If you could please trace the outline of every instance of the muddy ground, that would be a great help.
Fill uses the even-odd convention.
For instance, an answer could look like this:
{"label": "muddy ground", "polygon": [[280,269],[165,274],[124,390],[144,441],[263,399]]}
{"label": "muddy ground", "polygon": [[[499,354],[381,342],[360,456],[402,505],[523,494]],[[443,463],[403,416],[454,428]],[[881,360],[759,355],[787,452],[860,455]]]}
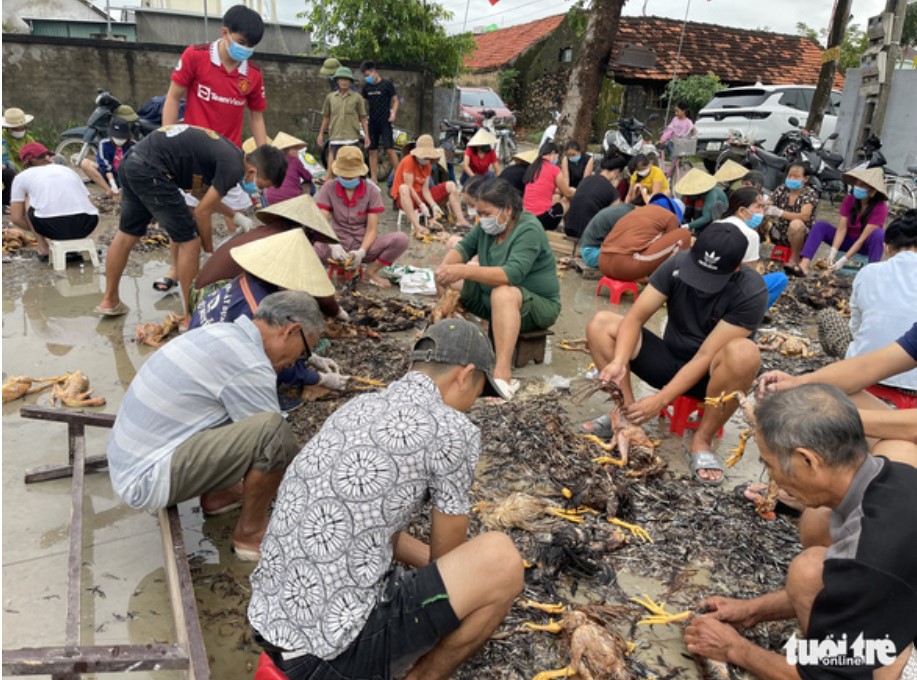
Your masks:
{"label": "muddy ground", "polygon": [[[611,625],[638,646],[627,663],[637,676],[700,677],[693,660],[686,658],[678,626],[636,626],[642,612],[629,598],[644,594],[665,602],[671,611],[694,608],[705,594],[752,595],[778,587],[798,544],[794,522],[782,517],[768,523],[731,492],[736,483],[761,477],[754,443],[720,488],[701,488],[688,480],[682,442],[654,423],[651,434],[660,438],[658,471],[648,479],[591,463],[599,451],[573,434],[579,422],[608,408],[600,394],[577,406],[566,392],[551,391],[558,378],[580,378],[592,362],[586,354],[559,350],[560,339],[582,338],[587,320],[609,301],[595,297],[595,283],[567,270],[561,274],[563,308],[544,365],[532,365],[516,371],[524,386],[520,400],[510,405],[482,404],[472,414],[485,432],[485,446],[474,491],[474,501],[499,499],[512,491],[523,491],[562,505],[561,489],[579,479],[607,476],[618,497],[617,517],[646,528],[654,543],[628,538],[599,515],[588,515],[582,525],[541,518],[535,531],[509,531],[532,568],[527,571],[526,597],[557,602],[609,604],[618,611]],[[109,402],[98,410],[115,413],[128,384],[152,349],[135,343],[134,327],[181,310],[178,297],[154,292],[150,283],[167,271],[166,249],[152,244],[133,254],[120,290],[131,311],[120,319],[101,319],[91,312],[101,297],[103,273],[86,264],[71,263],[65,272],[56,272],[24,250],[3,258],[3,374],[43,377],[80,369],[90,377],[94,390]],[[61,461],[66,454],[65,428],[19,418],[20,400],[3,407],[3,647],[10,648],[63,643],[70,486],[66,479],[27,486],[21,480],[26,467]],[[173,639],[155,518],[122,506],[103,473],[87,477],[83,615],[83,640],[87,645]],[[194,571],[199,610],[215,679],[250,679],[258,656],[244,625],[250,567],[235,560],[228,547],[234,516],[204,519],[196,503],[183,503],[181,513]],[[565,665],[564,645],[547,634],[517,631],[523,617],[543,622],[549,617],[515,608],[495,639],[456,676],[462,678],[528,678],[543,669]],[[354,374],[388,382],[403,371],[415,324],[405,323],[406,329],[385,333],[382,340],[333,340],[328,353]],[[765,351],[762,363],[800,371],[826,362],[817,347],[812,306],[788,300],[773,308],[766,325],[810,337],[817,355],[807,360]],[[304,442],[340,401],[326,398],[304,404],[292,414],[298,434]],[[442,259],[443,245],[413,242],[404,262],[430,266]],[[791,625],[769,625],[749,633],[775,650],[792,631]],[[103,249],[117,224],[109,206],[95,237]],[[737,415],[727,426],[720,452],[734,447],[743,424]],[[89,454],[104,452],[107,432],[95,430],[88,435]],[[382,229],[394,229],[394,214],[385,213]],[[370,296],[385,295],[362,283],[357,290]],[[27,397],[26,403],[46,403],[48,394]],[[650,322],[657,332],[663,320],[662,312]],[[830,216],[830,206],[822,206],[820,216]]]}

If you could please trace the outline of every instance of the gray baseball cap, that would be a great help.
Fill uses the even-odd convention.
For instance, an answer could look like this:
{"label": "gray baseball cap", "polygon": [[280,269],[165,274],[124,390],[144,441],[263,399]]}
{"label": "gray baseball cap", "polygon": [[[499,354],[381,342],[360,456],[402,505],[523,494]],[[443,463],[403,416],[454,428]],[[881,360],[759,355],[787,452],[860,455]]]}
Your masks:
{"label": "gray baseball cap", "polygon": [[493,381],[492,373],[495,362],[495,356],[490,340],[480,327],[464,319],[458,318],[449,318],[428,326],[423,335],[415,344],[411,356],[412,361],[417,362],[437,363],[464,366],[472,364],[486,375],[486,381],[482,396],[503,397]]}

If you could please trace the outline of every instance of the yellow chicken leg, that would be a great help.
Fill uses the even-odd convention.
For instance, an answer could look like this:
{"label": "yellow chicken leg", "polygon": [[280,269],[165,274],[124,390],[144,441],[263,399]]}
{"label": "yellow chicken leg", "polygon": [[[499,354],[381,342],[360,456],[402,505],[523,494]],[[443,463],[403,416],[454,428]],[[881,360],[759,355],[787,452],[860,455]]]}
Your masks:
{"label": "yellow chicken leg", "polygon": [[547,513],[575,523],[583,523],[584,518],[574,512],[567,512],[559,508],[550,507],[546,509]]}
{"label": "yellow chicken leg", "polygon": [[748,440],[750,439],[753,433],[751,430],[743,430],[740,434],[740,438],[736,447],[727,451],[730,455],[726,458],[725,463],[727,467],[731,468],[741,460],[744,454]]}
{"label": "yellow chicken leg", "polygon": [[607,522],[623,528],[630,532],[633,537],[642,539],[645,542],[653,543],[653,540],[647,531],[638,525],[628,523],[616,518],[608,518]]}
{"label": "yellow chicken leg", "polygon": [[553,680],[557,678],[563,678],[575,676],[575,671],[569,666],[556,670],[543,671],[534,676],[532,680]]}
{"label": "yellow chicken leg", "polygon": [[530,630],[550,633],[555,635],[560,634],[563,630],[562,624],[556,622],[552,619],[550,619],[548,624],[536,624],[529,622],[523,622],[522,625]]}
{"label": "yellow chicken leg", "polygon": [[546,613],[555,615],[564,613],[567,607],[563,604],[553,604],[543,603],[531,600],[526,600],[521,603],[521,607],[528,609],[536,609]]}
{"label": "yellow chicken leg", "polygon": [[657,603],[651,599],[648,595],[644,594],[643,599],[639,598],[631,598],[631,600],[647,609],[652,614],[645,616],[638,623],[638,625],[651,625],[675,623],[687,620],[692,617],[692,612],[688,610],[674,614],[667,611],[662,604]]}

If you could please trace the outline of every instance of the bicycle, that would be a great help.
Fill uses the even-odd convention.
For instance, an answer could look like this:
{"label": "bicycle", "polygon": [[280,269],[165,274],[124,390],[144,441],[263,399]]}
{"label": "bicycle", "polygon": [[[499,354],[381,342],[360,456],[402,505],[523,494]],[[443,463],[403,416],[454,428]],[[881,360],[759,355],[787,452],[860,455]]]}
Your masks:
{"label": "bicycle", "polygon": [[684,137],[682,138],[674,138],[671,140],[673,147],[673,153],[674,159],[666,172],[665,167],[665,156],[664,151],[665,145],[660,145],[660,162],[669,181],[670,187],[674,187],[677,182],[695,166],[688,158],[696,155],[697,145],[697,137]]}
{"label": "bicycle", "polygon": [[917,155],[911,153],[907,160],[907,175],[896,175],[886,174],[884,181],[890,212],[895,213],[917,208]]}

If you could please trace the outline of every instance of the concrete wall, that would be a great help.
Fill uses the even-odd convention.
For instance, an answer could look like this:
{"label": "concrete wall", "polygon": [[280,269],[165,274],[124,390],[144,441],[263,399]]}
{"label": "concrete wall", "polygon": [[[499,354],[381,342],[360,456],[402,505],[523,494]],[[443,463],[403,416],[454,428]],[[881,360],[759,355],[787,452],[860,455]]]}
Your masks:
{"label": "concrete wall", "polygon": [[[222,23],[220,18],[210,18],[208,22],[208,30],[205,36],[203,16],[173,12],[166,12],[140,8],[134,8],[133,12],[137,27],[137,41],[143,43],[186,46],[211,41],[219,36]],[[264,36],[255,53],[294,55],[307,54],[311,51],[310,34],[297,25],[266,24]]]}
{"label": "concrete wall", "polygon": [[[5,107],[16,106],[36,115],[42,123],[62,129],[75,122],[82,125],[92,111],[97,88],[106,88],[125,103],[138,107],[149,98],[166,92],[171,72],[182,50],[181,46],[111,43],[93,40],[58,39],[5,35],[2,47],[2,81]],[[260,54],[254,59],[263,71],[268,104],[265,116],[269,135],[281,129],[292,134],[306,134],[310,129],[310,111],[320,110],[325,96],[329,91],[328,79],[318,74],[323,58]],[[403,101],[399,111],[398,125],[418,134],[431,129],[433,102],[432,76],[418,69],[380,65],[380,70],[394,82]]]}
{"label": "concrete wall", "polygon": [[[900,69],[894,71],[891,94],[881,137],[883,144],[882,152],[888,161],[888,167],[898,172],[905,172],[908,159],[913,163],[917,157],[917,70]],[[837,127],[839,135],[837,150],[844,155],[847,166],[858,161],[857,150],[857,138],[864,112],[864,102],[859,93],[861,79],[859,69],[848,69],[845,75],[846,80]]]}

